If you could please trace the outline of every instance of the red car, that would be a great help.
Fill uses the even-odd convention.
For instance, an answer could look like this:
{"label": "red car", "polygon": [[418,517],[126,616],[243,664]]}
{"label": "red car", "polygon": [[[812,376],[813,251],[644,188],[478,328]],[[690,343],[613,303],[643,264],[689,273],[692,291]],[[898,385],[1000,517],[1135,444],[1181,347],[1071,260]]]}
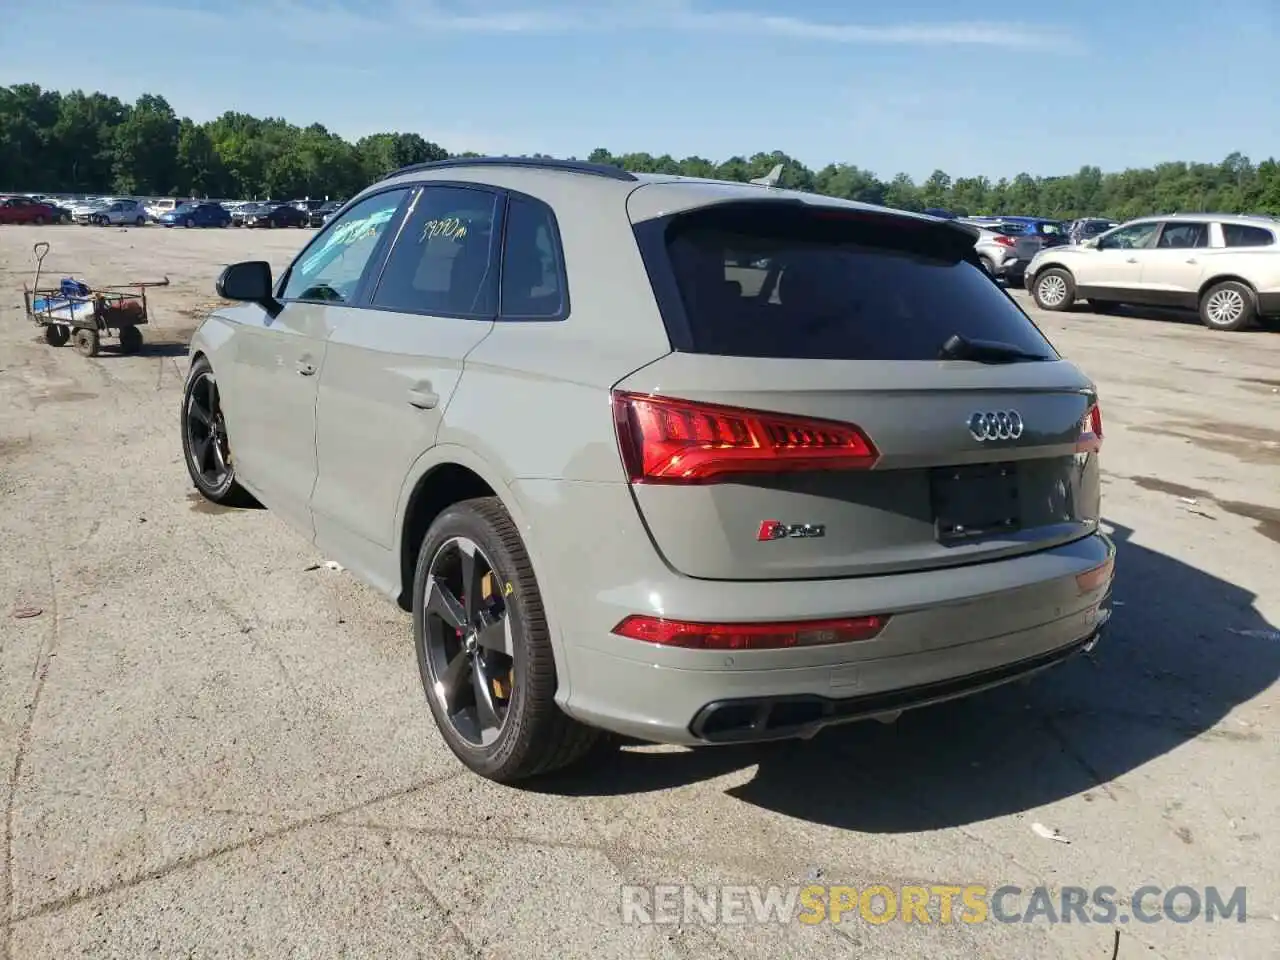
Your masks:
{"label": "red car", "polygon": [[58,222],[58,213],[54,208],[46,204],[34,201],[26,197],[9,197],[0,199],[0,224],[33,224],[38,225]]}

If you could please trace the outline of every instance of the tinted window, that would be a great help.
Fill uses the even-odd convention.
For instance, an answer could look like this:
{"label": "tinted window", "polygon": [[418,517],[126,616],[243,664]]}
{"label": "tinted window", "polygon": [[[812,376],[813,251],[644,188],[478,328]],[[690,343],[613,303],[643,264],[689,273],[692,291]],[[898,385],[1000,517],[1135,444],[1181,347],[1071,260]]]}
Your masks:
{"label": "tinted window", "polygon": [[1208,229],[1207,224],[1201,223],[1177,222],[1175,223],[1165,223],[1156,247],[1163,249],[1201,248],[1208,246]]}
{"label": "tinted window", "polygon": [[957,231],[898,218],[827,210],[805,212],[749,204],[700,212],[677,219],[668,230],[665,246],[690,327],[694,353],[763,357],[869,360],[936,360],[943,343],[957,333],[969,338],[1001,341],[1038,356],[1053,356],[1052,348],[1015,304],[968,258],[973,256],[972,242]]}
{"label": "tinted window", "polygon": [[1229,247],[1249,247],[1268,246],[1274,243],[1274,236],[1271,231],[1258,227],[1235,224],[1223,224],[1222,228],[1225,245]]}
{"label": "tinted window", "polygon": [[349,302],[356,293],[365,269],[406,194],[406,190],[393,190],[368,197],[353,207],[342,217],[331,222],[303,252],[290,270],[282,295],[284,299],[319,300],[329,302]]}
{"label": "tinted window", "polygon": [[1119,229],[1099,239],[1099,249],[1135,249],[1144,248],[1149,246],[1159,226],[1156,222],[1136,224]]}
{"label": "tinted window", "polygon": [[487,190],[446,187],[425,187],[410,212],[384,268],[372,301],[375,306],[404,311],[437,315],[492,316],[496,313],[497,291],[497,270],[494,261],[494,219],[499,197]]}
{"label": "tinted window", "polygon": [[501,292],[501,313],[503,317],[535,319],[558,318],[564,316],[566,305],[561,254],[554,215],[546,204],[526,198],[512,196],[509,200],[504,245]]}

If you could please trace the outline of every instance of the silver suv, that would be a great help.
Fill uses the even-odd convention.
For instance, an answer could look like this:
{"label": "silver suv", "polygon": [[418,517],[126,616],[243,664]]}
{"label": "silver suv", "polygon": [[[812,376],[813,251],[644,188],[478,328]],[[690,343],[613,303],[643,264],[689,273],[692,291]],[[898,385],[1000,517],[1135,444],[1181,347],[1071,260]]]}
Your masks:
{"label": "silver suv", "polygon": [[827,724],[879,716],[992,687],[1091,648],[1109,615],[1114,546],[1099,529],[1101,417],[1094,388],[977,264],[971,229],[925,217],[764,186],[649,175],[564,160],[468,159],[412,166],[373,185],[345,205],[274,282],[266,262],[234,263],[217,280],[219,295],[244,305],[217,309],[194,334],[181,415],[183,453],[196,489],[216,503],[261,501],[348,569],[409,610],[427,702],[449,747],[475,772],[505,782],[560,767],[585,755],[604,729],[655,742],[698,744],[808,737]]}
{"label": "silver suv", "polygon": [[1026,269],[1025,282],[1040,308],[1056,311],[1069,310],[1079,297],[1104,311],[1120,304],[1198,309],[1202,323],[1213,329],[1235,331],[1259,322],[1272,327],[1280,317],[1280,222],[1268,217],[1212,214],[1181,214],[1134,220],[1077,245],[1047,249],[1036,255]]}

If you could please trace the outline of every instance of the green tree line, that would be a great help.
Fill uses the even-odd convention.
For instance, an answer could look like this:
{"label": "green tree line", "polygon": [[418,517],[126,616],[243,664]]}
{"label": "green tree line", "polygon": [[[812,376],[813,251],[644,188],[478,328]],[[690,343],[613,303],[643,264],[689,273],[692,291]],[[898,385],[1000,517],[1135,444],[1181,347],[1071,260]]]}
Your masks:
{"label": "green tree line", "polygon": [[[204,124],[177,115],[165,98],[147,93],[131,104],[102,92],[44,90],[34,83],[0,87],[0,188],[51,193],[105,193],[240,198],[347,197],[401,165],[449,157],[447,150],[416,133],[386,132],[348,141],[317,123],[302,128],[283,119],[228,112]],[[640,172],[658,172],[743,181],[763,175],[778,163],[784,164],[783,186],[910,210],[943,208],[967,214],[1031,214],[1062,218],[1101,215],[1124,219],[1147,214],[1185,211],[1254,212],[1280,215],[1280,164],[1273,158],[1255,164],[1237,152],[1218,163],[1165,162],[1154,167],[1106,173],[1094,165],[1065,176],[953,177],[938,169],[920,184],[903,172],[887,180],[850,162],[813,170],[781,151],[733,157],[719,163],[696,156],[682,158],[644,153],[616,154],[598,147],[586,159]]]}

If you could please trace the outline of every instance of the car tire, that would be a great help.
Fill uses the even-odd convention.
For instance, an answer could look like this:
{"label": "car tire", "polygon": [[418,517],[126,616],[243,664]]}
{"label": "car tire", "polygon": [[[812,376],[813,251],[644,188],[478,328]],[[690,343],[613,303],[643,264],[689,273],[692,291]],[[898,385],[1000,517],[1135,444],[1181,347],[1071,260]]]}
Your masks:
{"label": "car tire", "polygon": [[138,216],[135,220],[135,226],[140,227],[144,227],[146,224],[146,219],[142,216]]}
{"label": "car tire", "polygon": [[988,257],[984,255],[980,255],[978,259],[983,270],[990,276],[994,278],[995,276],[995,266],[993,261]]}
{"label": "car tire", "polygon": [[234,460],[212,368],[208,360],[201,356],[191,366],[184,386],[181,416],[183,458],[194,486],[206,500],[228,507],[253,506],[257,501],[237,482]]}
{"label": "car tire", "polygon": [[72,341],[75,349],[80,355],[89,358],[98,356],[100,348],[100,338],[97,330],[82,327],[76,329],[72,337]]}
{"label": "car tire", "polygon": [[1072,275],[1062,268],[1050,267],[1040,272],[1035,278],[1032,289],[1033,298],[1039,308],[1049,311],[1060,312],[1070,310],[1075,303],[1075,287]]}
{"label": "car tire", "polygon": [[[563,768],[586,756],[604,735],[568,717],[555,702],[557,677],[549,630],[534,570],[515,523],[496,497],[465,500],[446,509],[431,525],[418,550],[412,600],[414,641],[424,690],[437,726],[450,749],[470,770],[492,781],[510,783]],[[509,653],[484,645],[480,639],[486,632],[511,648]],[[451,676],[459,699],[447,704]],[[470,568],[471,591],[460,589]]]}
{"label": "car tire", "polygon": [[119,349],[122,354],[131,355],[138,353],[142,348],[144,340],[142,333],[136,326],[121,327],[118,331]]}
{"label": "car tire", "polygon": [[54,347],[61,347],[67,344],[70,338],[70,331],[65,327],[58,324],[50,324],[44,327],[44,338],[47,344]]}
{"label": "car tire", "polygon": [[1237,331],[1252,325],[1257,313],[1255,292],[1249,287],[1239,281],[1229,280],[1215,284],[1204,291],[1200,299],[1199,312],[1202,323],[1211,329],[1223,331]]}
{"label": "car tire", "polygon": [[33,225],[38,226],[43,226],[45,221],[43,216],[37,214],[32,221]]}
{"label": "car tire", "polygon": [[193,218],[188,217],[184,220],[183,224],[184,228],[190,229],[194,227],[195,223]]}

